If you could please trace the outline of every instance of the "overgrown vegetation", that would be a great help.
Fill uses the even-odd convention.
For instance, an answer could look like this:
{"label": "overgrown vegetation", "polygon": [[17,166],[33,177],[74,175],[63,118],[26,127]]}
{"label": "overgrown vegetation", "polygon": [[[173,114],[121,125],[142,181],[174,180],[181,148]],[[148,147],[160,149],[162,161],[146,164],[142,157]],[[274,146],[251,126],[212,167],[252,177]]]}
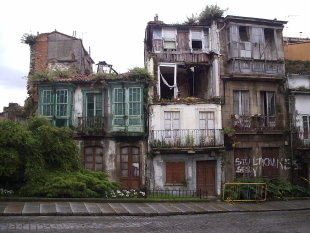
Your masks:
{"label": "overgrown vegetation", "polygon": [[310,61],[292,60],[286,60],[285,63],[285,67],[286,73],[291,74],[310,74]]}
{"label": "overgrown vegetation", "polygon": [[[249,183],[266,183],[267,185],[267,199],[269,200],[284,199],[291,197],[303,197],[310,196],[310,191],[300,186],[291,184],[287,179],[281,178],[274,179],[262,178],[246,178],[248,179],[240,178],[242,179],[237,179],[236,182]],[[244,197],[247,194],[243,194]]]}
{"label": "overgrown vegetation", "polygon": [[43,81],[52,81],[56,79],[54,78],[70,78],[70,77],[72,74],[72,72],[68,70],[63,70],[57,69],[50,72],[48,71],[39,71],[30,76],[29,79],[30,82]]}
{"label": "overgrown vegetation", "polygon": [[198,16],[193,14],[192,15],[191,17],[187,17],[187,19],[184,23],[185,25],[189,25],[200,24],[208,23],[212,20],[215,20],[221,18],[228,9],[222,9],[216,4],[214,5],[207,5],[204,10],[201,11]]}
{"label": "overgrown vegetation", "polygon": [[72,131],[67,128],[59,128],[50,125],[48,120],[41,118],[30,118],[28,125],[22,125],[9,121],[0,121],[0,188],[7,190],[14,190],[15,195],[26,196],[55,197],[102,197],[113,190],[119,189],[120,185],[117,183],[108,181],[106,173],[100,172],[94,172],[82,169],[80,164],[77,145],[72,139]]}
{"label": "overgrown vegetation", "polygon": [[35,44],[37,37],[36,35],[26,33],[24,34],[23,35],[21,39],[21,42],[25,44],[27,44],[31,46]]}

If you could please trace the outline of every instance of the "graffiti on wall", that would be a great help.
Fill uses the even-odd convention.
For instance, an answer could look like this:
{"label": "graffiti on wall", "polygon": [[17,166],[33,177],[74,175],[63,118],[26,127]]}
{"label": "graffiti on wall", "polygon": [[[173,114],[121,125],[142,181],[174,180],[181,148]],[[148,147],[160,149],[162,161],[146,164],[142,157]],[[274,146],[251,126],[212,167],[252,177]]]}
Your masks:
{"label": "graffiti on wall", "polygon": [[256,158],[240,158],[236,157],[235,160],[236,173],[243,173],[250,174],[256,177],[258,169],[261,167],[266,167],[275,168],[283,170],[287,170],[291,168],[289,167],[290,161],[290,159],[283,159],[264,157],[263,159],[262,157]]}

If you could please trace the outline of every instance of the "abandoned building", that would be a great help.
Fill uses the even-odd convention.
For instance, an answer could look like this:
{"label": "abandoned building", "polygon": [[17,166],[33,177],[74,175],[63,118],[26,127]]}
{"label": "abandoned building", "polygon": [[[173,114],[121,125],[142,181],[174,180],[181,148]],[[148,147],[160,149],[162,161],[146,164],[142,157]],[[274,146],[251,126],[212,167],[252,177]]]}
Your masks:
{"label": "abandoned building", "polygon": [[286,62],[287,84],[288,90],[288,106],[290,123],[291,145],[292,158],[296,161],[297,164],[295,178],[300,185],[309,186],[310,170],[310,67],[310,40],[302,39],[297,40],[293,38],[286,38],[290,43],[284,45],[284,49]]}
{"label": "abandoned building", "polygon": [[290,157],[286,153],[289,138],[286,137],[284,130],[286,126],[285,89],[285,74],[282,31],[286,21],[270,20],[227,15],[219,24],[220,29],[221,61],[220,69],[221,77],[221,95],[223,99],[222,114],[226,148],[224,155],[225,173],[225,182],[232,181],[236,178],[251,177],[265,177],[269,178],[282,177],[288,177],[291,163]]}
{"label": "abandoned building", "polygon": [[[144,186],[145,172],[146,142],[144,138],[145,124],[143,104],[144,100],[143,95],[146,86],[143,80],[130,80],[126,79],[130,74],[117,75],[111,64],[104,62],[98,62],[98,74],[91,74],[93,61],[83,47],[81,40],[56,32],[38,35],[31,49],[31,71],[29,77],[34,88],[38,90],[38,105],[37,114],[50,120],[53,125],[71,127],[74,131],[74,138],[79,146],[81,159],[85,168],[97,171],[106,171],[110,176],[111,180],[121,182],[124,187],[138,188]],[[54,77],[42,75],[41,71],[47,72]]]}
{"label": "abandoned building", "polygon": [[[74,138],[79,146],[81,159],[84,167],[91,170],[107,172],[112,180],[122,182],[122,187],[177,190],[201,190],[209,196],[220,195],[223,183],[232,181],[237,178],[260,177],[274,178],[279,177],[287,178],[293,174],[292,165],[296,159],[292,154],[293,134],[287,133],[288,124],[297,130],[299,146],[296,150],[302,154],[300,173],[309,180],[310,163],[309,150],[310,121],[309,98],[309,72],[289,71],[285,82],[285,59],[296,60],[303,60],[302,53],[297,53],[299,57],[293,58],[294,50],[284,53],[282,31],[286,21],[261,19],[228,15],[224,18],[202,24],[165,24],[156,17],[146,25],[144,44],[144,63],[147,70],[154,78],[153,82],[148,82],[146,77],[137,77],[130,73],[118,74],[111,65],[104,61],[97,62],[97,73],[93,74],[93,60],[84,48],[81,40],[58,32],[39,34],[31,45],[31,54],[29,78],[32,96],[38,104],[37,115],[48,118],[53,125],[71,127],[74,131]],[[309,42],[297,43],[292,39],[286,41],[288,46],[302,46],[301,51],[309,47]],[[289,98],[285,95],[288,87]]]}
{"label": "abandoned building", "polygon": [[219,195],[221,191],[222,175],[222,152],[224,143],[222,132],[221,105],[219,97],[219,74],[218,70],[219,50],[216,24],[206,25],[193,25],[165,24],[156,18],[147,24],[145,35],[145,65],[155,80],[154,89],[150,90],[153,100],[149,107],[149,149],[152,156],[149,162],[149,185],[151,189],[185,189],[207,191],[210,196]]}

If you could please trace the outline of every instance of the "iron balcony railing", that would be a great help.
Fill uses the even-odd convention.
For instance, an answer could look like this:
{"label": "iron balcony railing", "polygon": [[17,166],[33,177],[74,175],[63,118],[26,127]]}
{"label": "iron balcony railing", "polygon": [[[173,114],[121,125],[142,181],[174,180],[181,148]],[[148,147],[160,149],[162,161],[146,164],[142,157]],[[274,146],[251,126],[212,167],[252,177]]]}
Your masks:
{"label": "iron balcony railing", "polygon": [[255,115],[238,115],[236,114],[231,116],[232,122],[233,127],[238,131],[257,130],[279,130],[283,129],[283,119],[282,115],[273,116]]}
{"label": "iron balcony railing", "polygon": [[152,148],[204,148],[209,147],[222,146],[224,143],[222,131],[221,129],[181,129],[179,130],[152,130],[150,137],[150,144]]}
{"label": "iron balcony railing", "polygon": [[87,135],[102,135],[104,130],[104,118],[101,116],[97,116],[93,117],[78,117],[78,124],[77,131],[82,134]]}

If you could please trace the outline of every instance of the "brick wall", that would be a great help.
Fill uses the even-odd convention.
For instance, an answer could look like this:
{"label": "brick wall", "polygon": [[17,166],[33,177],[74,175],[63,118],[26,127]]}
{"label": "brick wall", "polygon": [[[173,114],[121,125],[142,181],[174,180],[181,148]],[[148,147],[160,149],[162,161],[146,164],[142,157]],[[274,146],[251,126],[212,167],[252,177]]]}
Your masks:
{"label": "brick wall", "polygon": [[48,34],[41,34],[37,39],[35,44],[31,47],[30,64],[30,74],[33,74],[39,71],[43,71],[46,70],[47,66],[48,48]]}

